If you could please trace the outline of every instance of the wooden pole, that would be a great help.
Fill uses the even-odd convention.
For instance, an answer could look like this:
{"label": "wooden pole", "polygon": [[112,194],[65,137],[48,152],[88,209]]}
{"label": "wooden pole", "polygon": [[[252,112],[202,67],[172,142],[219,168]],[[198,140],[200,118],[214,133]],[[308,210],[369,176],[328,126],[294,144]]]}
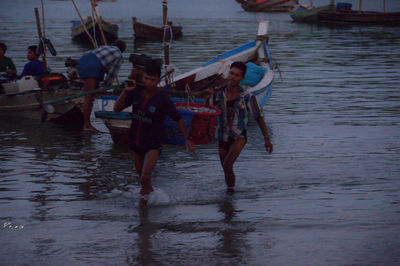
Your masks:
{"label": "wooden pole", "polygon": [[93,13],[95,14],[97,22],[98,22],[98,24],[102,38],[104,46],[105,45],[107,45],[107,41],[104,34],[102,26],[101,19],[97,11],[97,4],[92,0],[90,0],[92,7]]}
{"label": "wooden pole", "polygon": [[[43,38],[46,38],[45,27],[45,20],[44,9],[44,5],[43,0],[41,0],[42,14],[42,22],[43,34]],[[44,62],[46,62],[45,68],[47,71],[47,65],[46,67],[47,63],[46,50],[46,46],[47,45],[43,44],[43,54]]]}
{"label": "wooden pole", "polygon": [[385,14],[386,12],[386,0],[383,0],[383,8]]}
{"label": "wooden pole", "polygon": [[[105,37],[101,23],[101,19],[97,11],[97,3],[93,3],[95,2],[92,0],[90,1],[92,6],[93,12],[96,16],[97,21],[98,21],[100,33],[101,33],[102,38],[104,45],[107,45],[107,41]],[[119,79],[117,75],[115,78],[117,85],[120,85]]]}
{"label": "wooden pole", "polygon": [[313,4],[313,0],[310,0],[310,6],[312,9]]}
{"label": "wooden pole", "polygon": [[85,25],[82,17],[76,4],[74,0],[71,0],[76,10],[81,21],[83,27],[90,40],[92,44],[93,48],[97,48],[97,46],[93,38],[88,31]]}
{"label": "wooden pole", "polygon": [[[163,42],[164,46],[164,61],[165,71],[166,73],[169,71],[170,57],[169,45],[172,37],[170,33],[170,27],[171,27],[168,22],[168,12],[167,14],[168,9],[167,5],[167,0],[163,0],[162,2],[163,8],[163,14],[164,38]],[[165,78],[165,83],[168,84],[168,80],[169,78],[167,74]],[[169,38],[170,39],[166,40],[168,36]]]}
{"label": "wooden pole", "polygon": [[[42,42],[42,32],[40,22],[40,20],[38,8],[35,8],[34,10],[35,12],[36,22],[38,34],[40,42]],[[43,62],[45,71],[47,71],[47,63],[46,58],[45,56],[41,57],[43,58]],[[43,48],[44,50],[45,43],[41,43],[43,44]]]}
{"label": "wooden pole", "polygon": [[359,0],[359,11],[362,11],[362,0]]}
{"label": "wooden pole", "polygon": [[167,25],[167,21],[168,5],[167,0],[163,0],[162,2],[163,12],[163,25],[165,26]]}

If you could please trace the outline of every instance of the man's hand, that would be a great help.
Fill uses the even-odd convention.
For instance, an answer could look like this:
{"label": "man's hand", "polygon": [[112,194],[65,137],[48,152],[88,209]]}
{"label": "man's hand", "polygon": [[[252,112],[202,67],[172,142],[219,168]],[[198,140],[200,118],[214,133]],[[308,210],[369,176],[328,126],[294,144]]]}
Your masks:
{"label": "man's hand", "polygon": [[136,87],[136,81],[134,80],[126,80],[125,82],[125,86],[124,90],[128,92],[134,90]]}
{"label": "man's hand", "polygon": [[271,142],[270,143],[269,139],[265,139],[265,146],[266,150],[268,153],[272,153],[273,151],[273,146]]}

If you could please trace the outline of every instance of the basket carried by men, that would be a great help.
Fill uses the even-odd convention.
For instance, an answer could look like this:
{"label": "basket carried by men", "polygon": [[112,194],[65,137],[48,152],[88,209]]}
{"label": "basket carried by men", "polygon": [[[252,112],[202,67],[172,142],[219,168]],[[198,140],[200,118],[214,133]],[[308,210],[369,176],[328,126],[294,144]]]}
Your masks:
{"label": "basket carried by men", "polygon": [[[179,102],[175,104],[177,109],[181,114],[185,122],[190,130],[189,133],[192,140],[195,144],[206,144],[212,141],[213,138],[217,120],[217,116],[221,114],[221,110],[215,107],[204,104],[198,103],[191,103]],[[176,144],[184,144],[184,139],[177,129],[175,133],[167,132],[167,143]]]}

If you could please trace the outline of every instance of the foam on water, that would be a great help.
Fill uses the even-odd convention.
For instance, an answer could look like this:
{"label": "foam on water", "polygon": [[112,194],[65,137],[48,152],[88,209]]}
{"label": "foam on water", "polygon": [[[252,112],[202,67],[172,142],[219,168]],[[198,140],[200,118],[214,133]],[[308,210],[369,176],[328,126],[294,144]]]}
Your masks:
{"label": "foam on water", "polygon": [[[117,199],[121,198],[129,200],[133,202],[137,202],[139,201],[141,196],[140,193],[140,187],[136,186],[129,186],[124,188],[124,190],[121,190],[117,188],[113,189],[106,197],[106,198],[113,199]],[[161,206],[170,205],[174,204],[174,200],[162,189],[161,188],[153,187],[154,191],[150,193],[147,205],[150,206]]]}

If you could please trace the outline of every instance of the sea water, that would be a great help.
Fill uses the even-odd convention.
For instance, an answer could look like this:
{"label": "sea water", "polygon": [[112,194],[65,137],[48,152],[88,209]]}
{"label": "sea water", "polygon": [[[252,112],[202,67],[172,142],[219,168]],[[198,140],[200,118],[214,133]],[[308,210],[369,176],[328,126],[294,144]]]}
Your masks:
{"label": "sea water", "polygon": [[[245,13],[234,0],[169,1],[169,15],[174,24],[183,26],[183,37],[171,43],[171,61],[177,75],[193,69],[217,55],[254,39],[259,21],[269,20],[270,48],[274,65],[278,66],[271,97],[264,107],[265,119],[274,149],[272,154],[266,154],[261,133],[256,125],[249,125],[248,141],[234,168],[237,178],[236,193],[227,196],[216,143],[198,145],[195,153],[189,153],[181,146],[165,145],[152,177],[154,192],[150,197],[148,208],[141,212],[138,208],[140,186],[130,154],[114,146],[109,134],[74,133],[46,122],[0,119],[0,264],[9,265],[296,265],[397,265],[400,260],[400,49],[400,31],[398,27],[366,26],[333,27],[293,23],[287,13]],[[162,56],[162,43],[134,43],[131,17],[135,16],[142,22],[161,26],[161,0],[118,0],[114,3],[100,3],[99,11],[104,18],[119,25],[119,36],[129,44],[119,76],[124,81],[132,67],[127,59],[132,52],[145,53],[154,57]],[[37,43],[34,7],[40,8],[40,1],[10,1],[0,0],[0,40],[8,45],[7,55],[13,59],[20,74],[26,59],[26,46]],[[64,61],[68,57],[77,58],[89,48],[72,42],[70,36],[70,21],[78,18],[71,1],[45,1],[46,36],[51,40],[58,52],[56,57],[48,56],[48,63],[54,71],[65,73]],[[362,1],[366,10],[382,10],[381,1]],[[90,15],[88,1],[76,1],[82,15]],[[387,11],[400,11],[399,1],[386,1]],[[107,132],[101,121],[92,117],[95,127]],[[358,8],[358,1],[347,1],[353,3],[353,8]]]}

